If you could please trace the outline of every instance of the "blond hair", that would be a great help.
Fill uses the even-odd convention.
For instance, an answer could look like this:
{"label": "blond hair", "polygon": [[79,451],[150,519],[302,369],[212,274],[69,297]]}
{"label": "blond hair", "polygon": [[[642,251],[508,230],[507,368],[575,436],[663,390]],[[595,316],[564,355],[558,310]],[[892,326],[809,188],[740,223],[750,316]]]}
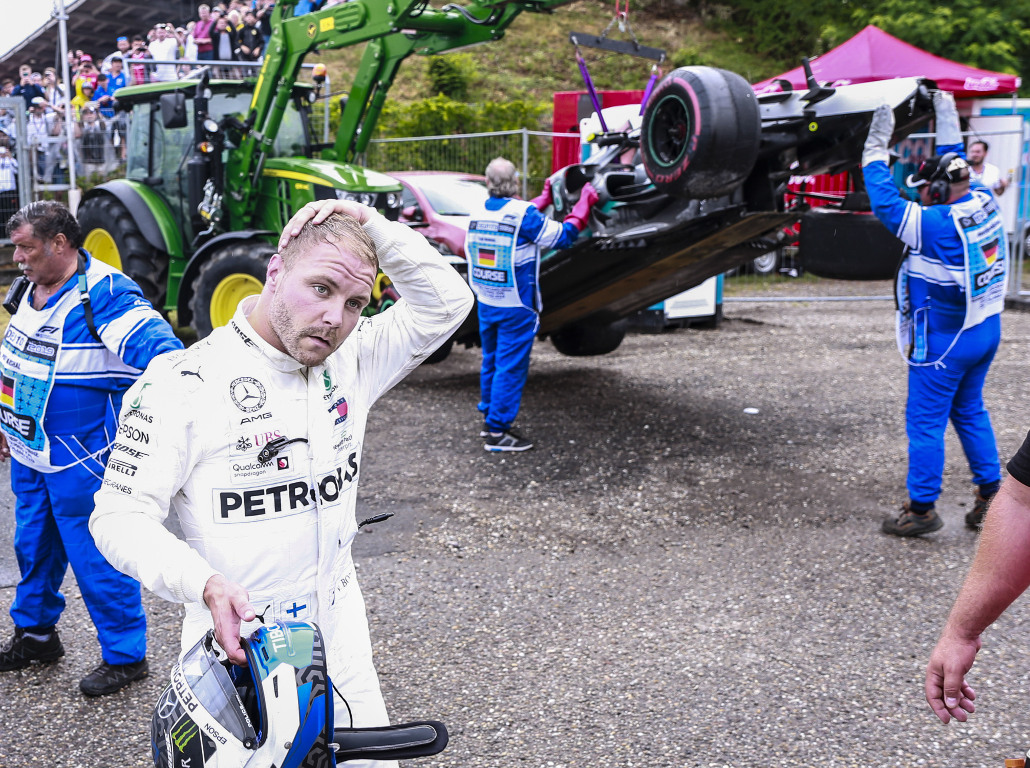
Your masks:
{"label": "blond hair", "polygon": [[298,235],[290,240],[280,253],[285,270],[288,271],[299,258],[303,258],[303,254],[320,243],[335,245],[352,253],[364,263],[368,264],[378,271],[379,263],[374,242],[361,225],[355,218],[347,214],[333,213],[320,224],[305,223]]}

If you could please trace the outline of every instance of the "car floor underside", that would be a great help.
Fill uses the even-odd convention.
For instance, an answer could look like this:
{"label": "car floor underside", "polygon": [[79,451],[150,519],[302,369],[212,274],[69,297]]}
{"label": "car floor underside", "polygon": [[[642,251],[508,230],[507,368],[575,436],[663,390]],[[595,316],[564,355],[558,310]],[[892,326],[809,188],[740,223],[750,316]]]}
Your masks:
{"label": "car floor underside", "polygon": [[796,219],[796,214],[787,212],[748,213],[743,205],[728,205],[720,210],[678,222],[652,221],[622,230],[619,234],[583,239],[571,248],[553,254],[542,261],[540,279],[544,310],[541,316],[541,333],[548,333],[570,323],[590,317],[600,322],[610,322],[624,317],[754,258],[756,251],[751,242],[781,228]]}

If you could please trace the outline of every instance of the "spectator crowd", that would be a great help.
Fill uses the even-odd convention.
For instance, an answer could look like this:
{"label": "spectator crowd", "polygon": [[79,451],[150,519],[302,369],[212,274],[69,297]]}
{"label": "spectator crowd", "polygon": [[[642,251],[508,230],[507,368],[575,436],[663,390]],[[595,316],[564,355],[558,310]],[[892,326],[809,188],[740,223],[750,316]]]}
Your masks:
{"label": "spectator crowd", "polygon": [[[232,0],[197,6],[196,17],[181,26],[160,22],[142,34],[127,31],[113,42],[115,49],[98,57],[82,48],[67,51],[71,84],[66,86],[58,68],[49,66],[39,73],[26,63],[19,67],[18,79],[0,79],[0,97],[22,97],[27,116],[20,137],[17,117],[12,110],[0,107],[0,220],[5,220],[18,209],[18,174],[30,173],[35,186],[69,184],[69,121],[76,172],[89,185],[117,171],[125,162],[129,116],[117,106],[116,90],[125,86],[177,80],[201,66],[211,66],[215,77],[237,78],[247,74],[247,70],[261,62],[271,34],[271,18],[276,0]],[[302,0],[294,9],[297,16],[347,0]],[[19,168],[15,150],[21,141],[28,150],[28,168]]]}

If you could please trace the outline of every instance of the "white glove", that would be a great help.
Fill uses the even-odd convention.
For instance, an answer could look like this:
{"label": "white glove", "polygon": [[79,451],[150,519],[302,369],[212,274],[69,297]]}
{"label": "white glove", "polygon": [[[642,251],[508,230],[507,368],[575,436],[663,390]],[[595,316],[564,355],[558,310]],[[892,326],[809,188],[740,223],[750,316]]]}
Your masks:
{"label": "white glove", "polygon": [[894,130],[895,123],[893,109],[885,103],[877,107],[873,114],[872,120],[865,143],[862,158],[862,166],[864,167],[875,161],[882,161],[889,164],[889,143]]}
{"label": "white glove", "polygon": [[954,145],[962,142],[961,131],[957,109],[953,93],[945,91],[936,91],[933,95],[936,129],[936,145]]}

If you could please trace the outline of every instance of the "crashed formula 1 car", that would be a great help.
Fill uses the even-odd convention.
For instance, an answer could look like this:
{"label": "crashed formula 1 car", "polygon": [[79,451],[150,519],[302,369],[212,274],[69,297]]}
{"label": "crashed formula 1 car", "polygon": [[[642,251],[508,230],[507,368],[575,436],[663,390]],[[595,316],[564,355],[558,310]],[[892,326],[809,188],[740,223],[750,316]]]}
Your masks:
{"label": "crashed formula 1 car", "polygon": [[[926,124],[932,114],[932,80],[905,78],[832,88],[820,86],[810,75],[808,91],[793,91],[785,81],[781,92],[758,96],[742,77],[727,71],[701,66],[679,68],[664,77],[650,95],[639,127],[599,134],[593,143],[603,148],[583,163],[569,166],[552,176],[553,216],[559,220],[569,213],[585,183],[590,182],[600,194],[588,227],[573,247],[546,255],[539,270],[543,306],[540,331],[565,355],[596,355],[613,351],[622,341],[627,316],[739,265],[776,246],[776,236],[802,217],[802,256],[805,269],[821,276],[854,279],[892,278],[901,247],[872,215],[822,207],[805,214],[801,209],[784,210],[783,195],[790,176],[837,173],[858,167],[873,109],[885,101],[895,109],[895,143]],[[459,332],[455,340],[467,342],[474,329],[474,316]],[[843,205],[850,208],[865,195],[861,189]]]}

